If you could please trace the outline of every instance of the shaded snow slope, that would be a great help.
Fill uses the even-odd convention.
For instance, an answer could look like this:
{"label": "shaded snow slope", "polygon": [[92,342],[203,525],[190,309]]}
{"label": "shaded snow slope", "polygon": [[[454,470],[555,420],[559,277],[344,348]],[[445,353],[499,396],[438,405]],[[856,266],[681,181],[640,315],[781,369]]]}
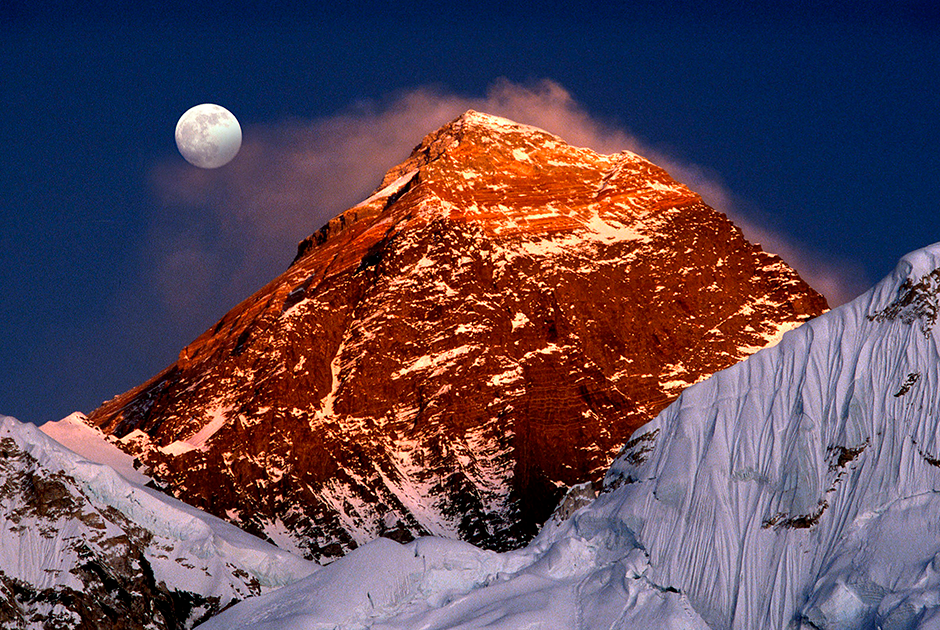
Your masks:
{"label": "shaded snow slope", "polygon": [[[127,480],[110,467],[92,462],[59,444],[34,426],[0,415],[0,627],[33,628],[113,627],[142,628],[184,628],[237,600],[277,588],[309,574],[316,566],[243,532],[228,523],[160,493]],[[100,456],[105,442],[95,451]]]}
{"label": "shaded snow slope", "polygon": [[[606,485],[620,488],[598,501],[593,510],[616,515],[627,523],[650,553],[654,578],[686,592],[699,612],[715,628],[785,628],[797,616],[810,627],[823,628],[898,627],[898,619],[934,619],[938,586],[940,498],[940,364],[935,331],[940,283],[940,244],[904,256],[891,276],[852,303],[812,321],[784,337],[779,347],[760,353],[687,392],[633,438],[606,478]],[[920,521],[919,530],[907,526]]]}
{"label": "shaded snow slope", "polygon": [[497,555],[433,538],[403,546],[380,539],[287,589],[239,604],[206,624],[204,628],[637,628],[788,629],[938,628],[940,621],[940,355],[935,330],[940,290],[940,248],[940,243],[903,257],[893,274],[861,297],[786,334],[780,344],[687,389],[671,406],[633,436],[607,475],[601,496],[566,520],[552,519],[527,549]]}

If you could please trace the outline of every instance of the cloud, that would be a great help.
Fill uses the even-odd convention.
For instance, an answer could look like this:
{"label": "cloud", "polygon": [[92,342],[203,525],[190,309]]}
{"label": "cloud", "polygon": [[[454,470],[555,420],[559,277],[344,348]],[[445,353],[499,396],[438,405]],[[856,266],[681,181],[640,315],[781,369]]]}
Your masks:
{"label": "cloud", "polygon": [[793,264],[804,277],[836,305],[853,296],[861,276],[838,262],[832,262],[761,226],[760,221],[740,211],[729,193],[713,175],[646,145],[618,125],[591,116],[560,84],[547,80],[523,85],[500,79],[481,97],[468,97],[429,87],[396,93],[381,101],[356,103],[337,115],[311,120],[293,120],[245,127],[242,151],[232,163],[219,170],[196,170],[177,158],[153,166],[150,183],[160,209],[153,218],[144,256],[151,270],[147,280],[170,318],[179,321],[199,321],[203,329],[283,270],[293,258],[296,244],[338,213],[368,196],[388,169],[403,161],[424,135],[472,108],[546,129],[572,144],[609,154],[629,149],[657,163],[739,224],[750,239],[758,241]]}
{"label": "cloud", "polygon": [[771,221],[763,220],[762,212],[754,210],[744,213],[738,210],[738,205],[733,203],[723,206],[721,201],[713,203],[705,194],[698,191],[712,206],[725,212],[741,229],[748,240],[753,243],[759,243],[764,250],[778,255],[817,291],[826,297],[830,307],[834,308],[850,301],[868,289],[872,284],[861,265],[857,261],[842,260],[825,256],[816,251],[801,245],[786,235],[763,226]]}

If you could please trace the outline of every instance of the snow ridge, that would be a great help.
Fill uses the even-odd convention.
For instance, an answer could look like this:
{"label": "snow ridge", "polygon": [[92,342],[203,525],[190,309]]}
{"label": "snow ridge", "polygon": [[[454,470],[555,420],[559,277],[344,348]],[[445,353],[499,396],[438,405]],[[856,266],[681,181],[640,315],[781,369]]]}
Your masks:
{"label": "snow ridge", "polygon": [[[89,461],[49,437],[37,427],[0,415],[0,567],[0,592],[13,587],[17,599],[8,600],[9,608],[0,607],[1,622],[19,618],[32,620],[30,627],[77,627],[78,620],[89,625],[101,621],[75,615],[88,615],[102,595],[95,591],[101,585],[114,592],[113,582],[145,600],[158,590],[168,597],[189,597],[200,605],[174,619],[164,611],[147,620],[147,628],[189,627],[193,621],[234,601],[289,584],[317,569],[315,565],[255,538],[224,521],[127,479],[109,466]],[[88,453],[129,468],[99,432],[97,445],[91,429],[79,434],[73,424],[81,420],[72,416],[49,430],[84,438]],[[82,598],[89,597],[86,608],[68,609]],[[60,602],[46,611],[42,601]]]}
{"label": "snow ridge", "polygon": [[[885,627],[933,627],[940,618],[940,581],[934,568],[940,561],[936,519],[925,516],[940,509],[939,417],[940,413],[940,350],[932,331],[937,305],[940,243],[903,257],[893,274],[853,302],[786,334],[778,347],[763,351],[690,389],[634,437],[604,480],[612,491],[602,497],[592,509],[620,516],[650,552],[653,578],[682,590],[713,628],[864,627],[875,621]],[[899,523],[921,523],[918,534],[900,531]],[[888,550],[908,549],[906,557],[882,558]],[[890,625],[912,615],[916,625]]]}

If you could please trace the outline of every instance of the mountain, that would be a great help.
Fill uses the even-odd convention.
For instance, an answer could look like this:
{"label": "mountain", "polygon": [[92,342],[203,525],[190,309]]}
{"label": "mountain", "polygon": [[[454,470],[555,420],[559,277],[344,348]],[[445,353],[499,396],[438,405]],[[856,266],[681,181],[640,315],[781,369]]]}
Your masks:
{"label": "mountain", "polygon": [[781,342],[691,387],[628,442],[605,477],[601,495],[566,518],[559,510],[527,548],[498,555],[457,541],[424,538],[405,546],[379,539],[290,587],[238,604],[205,624],[204,629],[359,627],[382,628],[537,628],[845,630],[932,630],[940,626],[940,343],[935,333],[940,305],[940,243],[903,257],[893,274],[858,299],[785,334]]}
{"label": "mountain", "polygon": [[374,195],[335,218],[300,245],[294,264],[181,351],[178,361],[146,383],[104,404],[87,419],[146,465],[150,475],[179,498],[315,559],[334,558],[379,535],[403,541],[427,534],[454,537],[501,550],[519,546],[532,537],[570,484],[599,480],[627,438],[691,384],[778,340],[781,334],[825,310],[827,304],[780,259],[747,242],[731,222],[658,167],[630,152],[607,156],[571,146],[544,131],[470,111],[425,138],[406,161],[390,170]]}
{"label": "mountain", "polygon": [[[91,462],[47,437],[33,426],[0,416],[0,627],[20,630],[121,628],[125,629],[172,630],[188,628],[237,601],[290,583],[314,571],[317,566],[238,530],[230,524],[162,494],[129,481],[109,467]],[[70,418],[62,422],[76,428],[79,418]],[[105,451],[108,443],[98,440]]]}

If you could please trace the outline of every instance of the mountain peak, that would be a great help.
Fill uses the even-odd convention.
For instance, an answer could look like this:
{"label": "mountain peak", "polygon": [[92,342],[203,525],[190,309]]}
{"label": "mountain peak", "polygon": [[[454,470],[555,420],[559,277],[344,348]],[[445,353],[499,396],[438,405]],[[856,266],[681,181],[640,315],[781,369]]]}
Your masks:
{"label": "mountain peak", "polygon": [[[585,233],[591,238],[634,238],[637,234],[626,228],[642,217],[666,209],[702,202],[700,196],[672,178],[666,171],[630,151],[606,156],[585,148],[571,146],[558,137],[537,128],[471,110],[426,136],[406,160],[389,170],[372,196],[337,217],[299,245],[297,260],[357,224],[348,239],[361,232],[370,233],[370,246],[379,235],[368,227],[390,221],[396,224],[395,231],[440,219],[471,223],[491,234],[503,235],[519,232],[535,234],[560,233]],[[409,209],[395,218],[387,212],[393,209]],[[407,197],[411,203],[397,203]]]}
{"label": "mountain peak", "polygon": [[[569,514],[560,508],[529,547],[509,554],[495,554],[427,537],[404,546],[377,540],[293,586],[287,595],[237,604],[204,627],[231,630],[301,618],[311,627],[366,624],[384,627],[477,627],[482,618],[494,630],[524,627],[715,630],[883,628],[925,630],[940,628],[940,492],[940,432],[940,340],[931,331],[936,322],[940,272],[940,243],[905,256],[893,274],[862,295],[788,333],[780,343],[685,390],[677,400],[627,442],[595,500]],[[375,593],[393,593],[377,603]]]}
{"label": "mountain peak", "polygon": [[406,161],[389,171],[376,193],[337,217],[302,243],[293,265],[182,350],[176,363],[147,383],[105,404],[88,418],[147,465],[150,475],[187,500],[319,558],[334,557],[378,535],[404,540],[428,533],[457,537],[499,549],[520,545],[534,533],[568,484],[597,480],[634,429],[648,421],[684,388],[774,342],[787,330],[824,310],[826,302],[781,261],[747,242],[738,228],[659,167],[630,152],[608,155],[572,146],[543,131],[477,112],[469,112],[426,137]]}
{"label": "mountain peak", "polygon": [[556,141],[563,143],[561,139],[556,136],[536,127],[516,122],[506,118],[470,109],[458,117],[427,135],[421,144],[433,142],[435,138],[446,135],[457,136],[471,132],[481,132],[486,133],[494,137],[515,134],[524,134],[536,137],[550,138]]}
{"label": "mountain peak", "polygon": [[537,127],[516,122],[506,118],[486,113],[476,111],[471,109],[443,127],[426,137],[430,138],[446,130],[461,132],[465,135],[476,134],[486,135],[494,139],[508,140],[514,137],[518,138],[523,137],[528,138],[532,143],[545,142],[551,142],[559,144],[566,144],[561,138]]}
{"label": "mountain peak", "polygon": [[[548,135],[547,132],[532,126],[521,124],[506,118],[470,109],[460,116],[441,128],[456,127],[467,129],[474,128],[485,129],[497,133],[503,133],[511,131],[516,132],[531,132]],[[428,136],[433,135],[438,132],[433,132]]]}
{"label": "mountain peak", "polygon": [[471,109],[460,116],[425,136],[419,145],[414,148],[408,159],[388,171],[377,189],[381,190],[406,173],[418,169],[439,158],[459,145],[470,145],[471,152],[485,151],[492,152],[495,144],[524,146],[551,143],[552,147],[565,144],[561,139],[538,128],[518,123],[502,117],[475,111]]}

